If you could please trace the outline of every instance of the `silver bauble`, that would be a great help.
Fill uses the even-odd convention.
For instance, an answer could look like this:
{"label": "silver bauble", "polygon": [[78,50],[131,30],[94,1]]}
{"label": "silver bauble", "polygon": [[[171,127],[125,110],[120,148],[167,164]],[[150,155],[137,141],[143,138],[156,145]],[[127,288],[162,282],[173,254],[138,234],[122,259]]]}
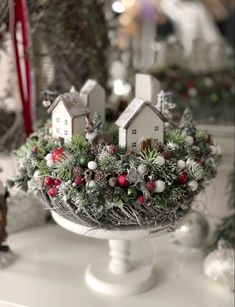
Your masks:
{"label": "silver bauble", "polygon": [[209,254],[206,258],[204,262],[204,274],[213,280],[217,282],[223,286],[228,290],[230,291],[234,291],[235,289],[234,275],[235,265],[235,250],[231,248],[224,246],[224,244],[219,241],[218,246],[218,248]]}
{"label": "silver bauble", "polygon": [[140,164],[138,167],[138,171],[140,175],[144,175],[147,174],[148,170],[147,166],[144,164]]}
{"label": "silver bauble", "polygon": [[205,217],[200,213],[196,211],[191,211],[186,217],[181,227],[174,232],[174,236],[175,242],[183,246],[188,247],[200,247],[205,243],[209,230],[209,226],[207,221]]}

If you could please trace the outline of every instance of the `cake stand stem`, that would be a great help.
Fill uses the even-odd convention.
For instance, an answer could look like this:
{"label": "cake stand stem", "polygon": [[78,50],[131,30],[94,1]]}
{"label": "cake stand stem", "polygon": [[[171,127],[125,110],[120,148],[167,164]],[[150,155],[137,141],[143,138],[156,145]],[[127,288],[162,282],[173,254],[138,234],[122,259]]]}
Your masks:
{"label": "cake stand stem", "polygon": [[109,252],[110,258],[109,265],[109,269],[112,273],[117,274],[122,274],[126,273],[130,271],[131,267],[129,259],[130,255],[130,248],[131,242],[128,240],[109,240],[109,246],[110,250]]}

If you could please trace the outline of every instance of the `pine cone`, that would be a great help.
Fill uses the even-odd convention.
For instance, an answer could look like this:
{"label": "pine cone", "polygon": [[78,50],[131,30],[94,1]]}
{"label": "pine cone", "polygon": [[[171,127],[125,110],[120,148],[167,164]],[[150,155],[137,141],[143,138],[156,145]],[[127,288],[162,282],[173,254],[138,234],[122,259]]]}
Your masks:
{"label": "pine cone", "polygon": [[91,155],[95,158],[103,151],[103,145],[99,144],[95,145],[92,145],[90,151]]}
{"label": "pine cone", "polygon": [[96,181],[101,181],[106,178],[107,174],[105,172],[101,171],[97,171],[95,174],[94,179]]}
{"label": "pine cone", "polygon": [[108,188],[104,190],[103,195],[105,199],[111,199],[112,198],[114,194],[114,190],[112,188]]}
{"label": "pine cone", "polygon": [[83,175],[84,171],[82,167],[80,166],[75,166],[73,170],[73,175],[74,177],[81,176]]}

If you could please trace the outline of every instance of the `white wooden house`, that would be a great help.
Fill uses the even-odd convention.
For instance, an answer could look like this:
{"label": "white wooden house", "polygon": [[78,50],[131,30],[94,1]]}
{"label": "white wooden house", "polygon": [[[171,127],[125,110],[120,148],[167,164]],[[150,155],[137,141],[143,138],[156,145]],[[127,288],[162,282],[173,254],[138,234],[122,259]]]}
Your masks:
{"label": "white wooden house", "polygon": [[105,122],[105,91],[103,87],[99,85],[97,81],[90,79],[85,82],[85,83],[79,92],[85,103],[90,112],[90,118],[92,121],[95,112],[97,112],[100,116],[103,123]]}
{"label": "white wooden house", "polygon": [[85,119],[89,114],[89,110],[86,105],[86,104],[78,92],[69,92],[71,93],[66,93],[58,96],[47,111],[52,113],[52,136],[56,138],[60,138],[63,142],[71,142],[72,136],[76,134],[85,135]]}
{"label": "white wooden house", "polygon": [[134,151],[138,151],[147,147],[152,147],[155,141],[163,142],[164,132],[164,121],[166,121],[165,117],[160,113],[152,103],[144,99],[138,98],[134,98],[117,120],[116,124],[119,128],[119,146],[126,148],[128,150]]}
{"label": "white wooden house", "polygon": [[160,82],[155,78],[150,75],[146,74],[136,74],[135,79],[135,97],[139,98],[144,99],[150,102],[154,105],[156,105],[157,101],[157,96],[160,91]]}

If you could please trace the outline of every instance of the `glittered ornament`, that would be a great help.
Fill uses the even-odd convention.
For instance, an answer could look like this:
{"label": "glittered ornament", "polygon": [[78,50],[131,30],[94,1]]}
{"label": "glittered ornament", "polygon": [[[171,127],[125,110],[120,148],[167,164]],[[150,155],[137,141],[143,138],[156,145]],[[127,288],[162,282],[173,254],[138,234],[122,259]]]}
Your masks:
{"label": "glittered ornament", "polygon": [[55,179],[54,181],[54,185],[57,187],[61,184],[61,180],[59,179]]}
{"label": "glittered ornament", "polygon": [[194,192],[195,191],[198,189],[198,183],[194,180],[192,180],[188,182],[188,187],[189,185],[190,190]]}
{"label": "glittered ornament", "polygon": [[137,197],[138,192],[136,188],[132,186],[131,186],[129,187],[128,188],[127,193],[128,197],[133,199]]}
{"label": "glittered ornament", "polygon": [[179,184],[183,184],[187,183],[188,179],[188,173],[184,171],[182,171],[179,175],[177,179],[177,183]]}
{"label": "glittered ornament", "polygon": [[89,160],[87,155],[80,155],[78,159],[78,162],[80,166],[85,167],[87,166]]}
{"label": "glittered ornament", "polygon": [[124,174],[120,174],[117,178],[117,179],[119,186],[126,188],[131,184],[129,182],[126,178],[128,174],[126,173],[122,173]]}
{"label": "glittered ornament", "polygon": [[156,185],[155,192],[158,193],[162,193],[165,189],[165,182],[161,180],[157,180],[155,183]]}
{"label": "glittered ornament", "polygon": [[178,160],[177,163],[177,167],[180,169],[184,169],[186,166],[186,162],[182,160]]}
{"label": "glittered ornament", "polygon": [[54,187],[50,188],[48,191],[48,195],[52,197],[56,197],[58,193],[58,189]]}
{"label": "glittered ornament", "polygon": [[46,155],[45,158],[47,160],[52,160],[52,154],[50,153]]}
{"label": "glittered ornament", "polygon": [[117,178],[116,177],[113,177],[109,178],[108,182],[110,187],[115,187],[117,184]]}
{"label": "glittered ornament", "polygon": [[91,170],[95,170],[97,167],[97,163],[94,161],[89,161],[87,165],[87,167]]}
{"label": "glittered ornament", "polygon": [[234,277],[235,265],[235,251],[234,249],[227,246],[226,243],[221,240],[218,243],[218,248],[209,254],[205,259],[203,268],[204,270],[204,274],[216,282],[220,284],[225,288],[230,291],[234,291],[235,289],[235,281]]}
{"label": "glittered ornament", "polygon": [[209,226],[207,221],[203,214],[197,211],[191,211],[185,218],[182,226],[174,232],[174,238],[176,242],[177,243],[183,246],[188,247],[201,247],[206,241],[209,231]]}
{"label": "glittered ornament", "polygon": [[140,195],[142,196],[139,196],[137,202],[139,203],[137,204],[144,205],[146,202],[144,195]]}
{"label": "glittered ornament", "polygon": [[194,144],[194,140],[193,137],[189,136],[186,136],[185,139],[186,144],[190,146],[192,146]]}
{"label": "glittered ornament", "polygon": [[163,166],[165,163],[165,158],[162,156],[158,156],[155,161],[159,166]]}
{"label": "glittered ornament", "polygon": [[47,187],[53,186],[54,184],[54,179],[53,178],[48,176],[49,177],[45,177],[45,179],[43,181],[43,185]]}
{"label": "glittered ornament", "polygon": [[148,168],[145,164],[141,164],[137,167],[139,168],[137,169],[139,174],[142,175],[143,175],[147,174],[148,170]]}
{"label": "glittered ornament", "polygon": [[146,184],[146,189],[147,187],[148,191],[153,192],[155,190],[156,186],[155,182],[153,181],[148,181]]}
{"label": "glittered ornament", "polygon": [[57,162],[64,154],[64,149],[62,148],[57,148],[53,150],[52,155],[51,157],[54,162]]}

